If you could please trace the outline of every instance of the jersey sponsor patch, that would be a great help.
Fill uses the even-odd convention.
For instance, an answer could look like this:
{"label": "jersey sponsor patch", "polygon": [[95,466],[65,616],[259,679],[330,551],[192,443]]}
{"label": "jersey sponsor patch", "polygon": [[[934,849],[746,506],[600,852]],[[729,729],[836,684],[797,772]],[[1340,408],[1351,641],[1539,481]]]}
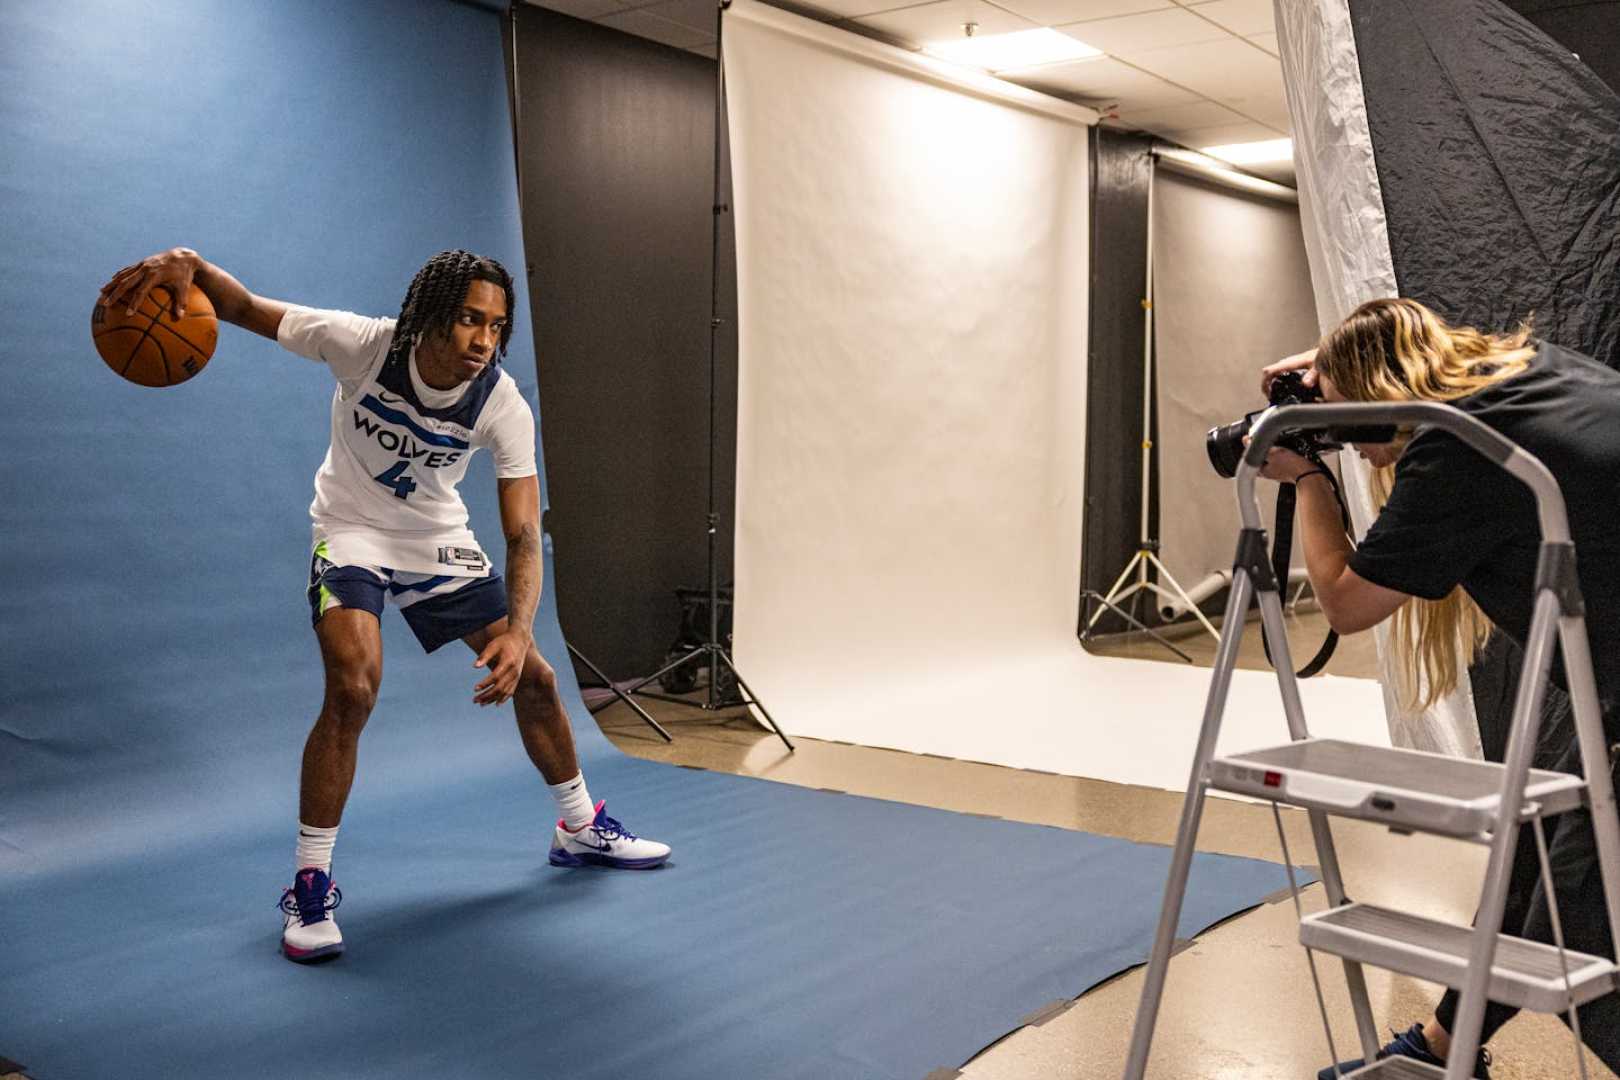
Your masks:
{"label": "jersey sponsor patch", "polygon": [[488,559],[480,549],[455,546],[440,546],[439,551],[439,561],[448,566],[456,566],[484,572],[488,566]]}

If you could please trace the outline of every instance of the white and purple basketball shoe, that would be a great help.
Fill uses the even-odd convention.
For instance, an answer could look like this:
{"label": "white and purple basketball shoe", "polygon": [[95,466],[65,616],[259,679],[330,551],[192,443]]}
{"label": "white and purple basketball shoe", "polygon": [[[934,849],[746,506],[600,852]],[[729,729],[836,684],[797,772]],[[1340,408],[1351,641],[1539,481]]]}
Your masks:
{"label": "white and purple basketball shoe", "polygon": [[332,912],[341,902],[341,892],[331,882],[327,873],[316,867],[307,867],[296,872],[294,886],[284,891],[279,906],[284,915],[281,952],[291,961],[306,963],[341,954],[344,950],[343,940]]}
{"label": "white and purple basketball shoe", "polygon": [[665,844],[640,838],[630,833],[616,820],[605,814],[605,801],[596,804],[594,820],[574,833],[567,830],[562,821],[558,822],[549,856],[551,866],[576,867],[591,865],[623,869],[651,869],[661,865],[668,859],[671,849]]}

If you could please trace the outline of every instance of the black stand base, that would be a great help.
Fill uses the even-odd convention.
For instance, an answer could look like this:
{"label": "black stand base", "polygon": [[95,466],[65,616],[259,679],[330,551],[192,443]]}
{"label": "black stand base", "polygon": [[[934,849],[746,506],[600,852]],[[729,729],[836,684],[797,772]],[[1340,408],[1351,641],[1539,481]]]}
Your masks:
{"label": "black stand base", "polygon": [[1088,589],[1082,591],[1081,595],[1083,599],[1097,602],[1125,620],[1137,629],[1146,633],[1189,664],[1195,663],[1192,657],[1178,648],[1164,637],[1097,591]]}
{"label": "black stand base", "polygon": [[[733,707],[735,703],[757,711],[790,752],[796,749],[748,685],[722,645],[711,642],[700,645],[629,687],[627,693],[638,694],[691,707],[698,707],[711,711]],[[710,674],[705,700],[698,702],[642,689],[649,684],[699,658],[706,657]],[[735,678],[738,687],[744,695],[740,703],[724,702],[720,696],[719,664],[723,664]]]}
{"label": "black stand base", "polygon": [[588,658],[571,644],[565,641],[568,651],[572,657],[587,668],[621,701],[630,707],[644,722],[650,726],[667,742],[672,742],[672,736],[659,723],[625,692],[623,691]]}

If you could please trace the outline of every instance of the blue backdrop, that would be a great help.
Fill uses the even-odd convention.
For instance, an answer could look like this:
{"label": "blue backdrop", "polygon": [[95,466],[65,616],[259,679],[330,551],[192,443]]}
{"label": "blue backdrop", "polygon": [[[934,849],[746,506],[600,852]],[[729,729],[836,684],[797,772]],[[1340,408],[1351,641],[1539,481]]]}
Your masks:
{"label": "blue backdrop", "polygon": [[[517,273],[518,315],[507,366],[533,400],[535,378],[497,14],[445,0],[281,0],[263,5],[227,0],[14,0],[0,6],[0,176],[6,251],[0,258],[0,390],[25,428],[0,479],[8,551],[0,597],[0,792],[0,860],[37,870],[201,825],[219,809],[294,821],[296,755],[320,701],[319,667],[303,605],[312,476],[326,449],[330,373],[253,335],[225,326],[211,366],[189,384],[154,391],[116,379],[92,350],[87,323],[99,287],[117,268],[170,245],[192,246],[264,296],[392,316],[414,271],[436,250],[461,246],[495,257]],[[464,487],[479,533],[499,560],[501,547],[488,455],[477,456]],[[432,658],[452,703],[471,697],[460,649]],[[460,723],[457,741],[508,733],[492,711]],[[386,757],[399,726],[378,724],[366,753]],[[387,619],[389,659],[417,648]],[[401,712],[385,678],[380,716]]]}
{"label": "blue backdrop", "polygon": [[[781,1077],[914,1080],[936,1065],[957,1065],[1034,1010],[1145,959],[1169,853],[1158,847],[632,761],[606,745],[567,686],[586,775],[618,816],[675,846],[670,866],[650,874],[559,872],[544,865],[555,810],[521,752],[509,711],[473,707],[471,654],[455,646],[424,659],[396,616],[384,616],[385,673],[335,863],[349,950],[339,963],[307,969],[279,958],[276,900],[291,874],[299,750],[321,698],[321,671],[304,601],[311,478],[326,448],[329,372],[227,326],[210,367],[181,387],[153,391],[120,381],[94,355],[87,323],[99,286],[119,267],[169,245],[192,245],[263,295],[392,315],[414,270],[437,249],[465,246],[523,268],[497,11],[440,0],[166,0],[7,0],[0,4],[0,393],[14,414],[0,497],[6,543],[0,593],[0,1049],[51,1080],[126,1075],[196,1078],[290,1076],[314,1066],[334,1077],[571,1075],[579,1080]],[[1283,885],[1275,864],[1200,856],[1181,927],[1185,937]],[[482,456],[464,483],[475,526],[500,557],[492,473]],[[510,369],[532,396],[534,361],[521,273]],[[535,627],[542,649],[566,680],[570,675],[548,589]]]}

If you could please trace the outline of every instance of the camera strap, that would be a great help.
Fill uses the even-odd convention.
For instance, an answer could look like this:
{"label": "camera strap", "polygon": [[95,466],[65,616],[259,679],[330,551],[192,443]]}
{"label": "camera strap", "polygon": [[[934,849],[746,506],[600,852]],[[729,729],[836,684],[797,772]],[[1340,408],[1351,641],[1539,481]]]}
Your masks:
{"label": "camera strap", "polygon": [[[1295,484],[1281,484],[1279,488],[1276,509],[1272,562],[1273,571],[1280,590],[1286,595],[1295,516],[1296,494]],[[1333,655],[1338,639],[1337,631],[1330,629],[1315,656],[1295,674],[1297,678],[1309,678],[1319,673]],[[1337,479],[1316,454],[1308,458],[1314,466],[1326,475],[1334,494],[1345,530],[1349,531],[1349,517]],[[1262,626],[1262,640],[1267,660],[1273,663],[1269,642]]]}

